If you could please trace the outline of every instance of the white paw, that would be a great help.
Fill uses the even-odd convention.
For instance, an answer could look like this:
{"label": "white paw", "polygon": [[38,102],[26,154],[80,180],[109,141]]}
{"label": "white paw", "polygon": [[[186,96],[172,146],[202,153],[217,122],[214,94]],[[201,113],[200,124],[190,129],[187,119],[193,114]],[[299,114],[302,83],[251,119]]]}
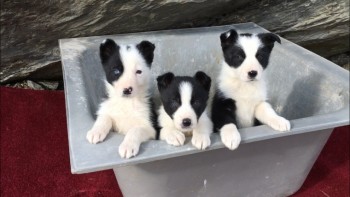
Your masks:
{"label": "white paw", "polygon": [[89,130],[86,137],[89,142],[93,144],[97,144],[98,142],[102,142],[106,137],[108,133],[109,132],[102,132],[99,130],[95,130],[91,129],[90,132]]}
{"label": "white paw", "polygon": [[194,146],[198,149],[200,150],[204,150],[211,144],[210,137],[208,134],[193,134],[192,138],[191,142],[192,141],[193,146]]}
{"label": "white paw", "polygon": [[268,122],[268,125],[274,129],[274,130],[281,131],[289,131],[291,127],[291,125],[289,121],[282,117],[278,116],[279,117],[276,117],[272,119]]}
{"label": "white paw", "polygon": [[161,132],[161,139],[165,140],[168,144],[175,146],[180,146],[184,145],[185,139],[185,134],[179,131],[174,129],[175,130],[164,130],[164,128]]}
{"label": "white paw", "polygon": [[124,140],[119,147],[119,153],[122,158],[127,158],[127,159],[137,155],[139,151],[140,143],[138,143],[132,140],[128,140],[124,139]]}
{"label": "white paw", "polygon": [[220,133],[221,139],[224,145],[231,150],[232,150],[236,149],[239,145],[241,141],[241,137],[239,131],[238,133],[237,127],[233,124],[227,124],[220,129]]}

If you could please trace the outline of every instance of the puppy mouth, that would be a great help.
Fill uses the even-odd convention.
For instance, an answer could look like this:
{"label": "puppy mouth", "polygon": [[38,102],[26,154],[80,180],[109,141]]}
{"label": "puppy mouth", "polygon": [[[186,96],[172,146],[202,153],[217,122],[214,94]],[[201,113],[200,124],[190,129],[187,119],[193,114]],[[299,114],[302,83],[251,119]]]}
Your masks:
{"label": "puppy mouth", "polygon": [[129,98],[127,97],[131,97],[131,95],[122,94],[122,97]]}
{"label": "puppy mouth", "polygon": [[183,132],[189,132],[193,131],[194,127],[194,125],[188,126],[186,127],[182,125],[180,127],[182,128],[180,130]]}
{"label": "puppy mouth", "polygon": [[259,80],[256,78],[248,78],[244,81],[249,82],[255,82]]}
{"label": "puppy mouth", "polygon": [[122,94],[122,97],[125,98],[129,98],[133,97],[133,94]]}
{"label": "puppy mouth", "polygon": [[184,125],[178,125],[180,126],[175,126],[179,131],[184,132],[190,132],[194,129],[193,128],[192,126],[186,127],[182,126]]}

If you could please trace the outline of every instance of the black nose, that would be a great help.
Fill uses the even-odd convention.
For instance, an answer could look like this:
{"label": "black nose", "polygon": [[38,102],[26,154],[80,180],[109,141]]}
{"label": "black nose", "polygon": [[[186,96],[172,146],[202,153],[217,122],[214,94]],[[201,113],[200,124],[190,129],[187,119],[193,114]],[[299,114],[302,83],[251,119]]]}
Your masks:
{"label": "black nose", "polygon": [[133,87],[128,87],[130,88],[124,88],[123,93],[125,95],[130,95],[131,94],[133,89],[131,88]]}
{"label": "black nose", "polygon": [[186,119],[183,119],[182,123],[184,127],[187,127],[191,125],[191,120],[188,118],[184,118]]}
{"label": "black nose", "polygon": [[248,74],[250,78],[255,78],[257,76],[258,72],[253,70],[251,71],[249,71]]}

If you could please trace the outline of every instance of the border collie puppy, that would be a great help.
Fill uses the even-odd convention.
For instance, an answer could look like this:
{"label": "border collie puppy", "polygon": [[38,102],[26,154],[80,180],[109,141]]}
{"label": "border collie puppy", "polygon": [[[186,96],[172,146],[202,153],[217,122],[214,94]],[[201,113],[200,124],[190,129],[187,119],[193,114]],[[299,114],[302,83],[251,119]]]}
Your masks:
{"label": "border collie puppy", "polygon": [[250,33],[239,34],[233,29],[220,35],[222,49],[224,57],[221,70],[217,80],[217,87],[212,106],[212,119],[215,131],[220,133],[221,139],[225,146],[232,150],[237,148],[241,140],[241,138],[237,128],[241,128],[254,126],[260,122],[269,126],[278,131],[285,131],[290,130],[290,122],[282,117],[278,116],[267,101],[267,93],[264,80],[264,72],[269,62],[269,58],[275,42],[281,43],[280,38],[276,35],[271,33],[249,34]]}
{"label": "border collie puppy", "polygon": [[110,39],[105,39],[100,46],[100,56],[103,68],[106,75],[106,82],[105,82],[108,98],[100,104],[97,114],[97,119],[92,128],[87,134],[86,138],[91,143],[95,144],[103,141],[112,128],[119,133],[124,134],[125,138],[119,147],[119,153],[122,158],[129,158],[137,155],[141,143],[147,140],[156,138],[156,131],[152,119],[154,114],[152,112],[152,106],[149,89],[151,76],[150,68],[153,61],[155,45],[148,41],[143,41],[136,45],[119,45]]}
{"label": "border collie puppy", "polygon": [[212,79],[203,72],[199,71],[193,77],[183,76],[174,76],[174,74],[170,72],[162,75],[157,78],[158,87],[162,104],[159,110],[158,123],[161,129],[160,132],[160,139],[165,141],[169,144],[176,146],[180,146],[184,144],[185,138],[185,134],[190,134],[192,131],[192,143],[196,148],[204,150],[210,145],[210,134],[212,133],[213,127],[212,123],[207,114],[206,108]]}

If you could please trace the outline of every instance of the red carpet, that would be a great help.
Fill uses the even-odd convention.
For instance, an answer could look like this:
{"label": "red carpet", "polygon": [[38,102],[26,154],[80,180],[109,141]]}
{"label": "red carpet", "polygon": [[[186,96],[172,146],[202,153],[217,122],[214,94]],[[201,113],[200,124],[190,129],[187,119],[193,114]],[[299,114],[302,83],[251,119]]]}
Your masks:
{"label": "red carpet", "polygon": [[[69,156],[64,97],[64,93],[60,91],[38,91],[14,89],[1,87],[1,157],[1,196],[112,196],[116,197],[122,196],[112,170],[79,175],[71,175],[70,170]],[[344,197],[349,196],[349,126],[336,129],[321,154],[303,186],[293,197],[329,197]]]}

